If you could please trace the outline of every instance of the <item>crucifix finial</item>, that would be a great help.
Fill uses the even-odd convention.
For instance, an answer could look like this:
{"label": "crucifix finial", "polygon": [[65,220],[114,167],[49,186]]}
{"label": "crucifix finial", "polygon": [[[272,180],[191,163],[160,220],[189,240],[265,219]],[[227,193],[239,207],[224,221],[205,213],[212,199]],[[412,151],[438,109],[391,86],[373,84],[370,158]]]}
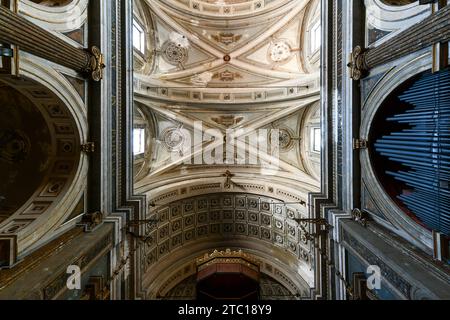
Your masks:
{"label": "crucifix finial", "polygon": [[231,179],[236,175],[232,174],[228,169],[222,176],[224,176],[226,179],[226,183],[225,181],[224,188],[226,189],[230,189],[231,187],[232,182]]}

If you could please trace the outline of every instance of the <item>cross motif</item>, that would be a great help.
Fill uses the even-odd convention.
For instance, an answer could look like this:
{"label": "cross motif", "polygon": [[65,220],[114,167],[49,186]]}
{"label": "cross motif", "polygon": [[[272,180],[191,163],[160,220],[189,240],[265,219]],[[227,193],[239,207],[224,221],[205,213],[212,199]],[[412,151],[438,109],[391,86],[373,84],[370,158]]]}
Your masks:
{"label": "cross motif", "polygon": [[230,189],[231,187],[232,182],[231,179],[236,175],[232,174],[228,169],[222,176],[226,178],[226,183],[225,181],[224,188],[226,189]]}

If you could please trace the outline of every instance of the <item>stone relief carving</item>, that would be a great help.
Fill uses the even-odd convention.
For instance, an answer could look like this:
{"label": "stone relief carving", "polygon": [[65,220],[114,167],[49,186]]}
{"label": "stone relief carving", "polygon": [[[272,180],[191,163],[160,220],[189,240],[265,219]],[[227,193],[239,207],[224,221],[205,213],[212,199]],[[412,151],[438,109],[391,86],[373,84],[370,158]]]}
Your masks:
{"label": "stone relief carving", "polygon": [[176,43],[172,41],[168,41],[163,44],[163,45],[161,50],[163,59],[170,64],[175,65],[177,65],[182,64],[186,62],[188,58],[188,50],[180,43]]}

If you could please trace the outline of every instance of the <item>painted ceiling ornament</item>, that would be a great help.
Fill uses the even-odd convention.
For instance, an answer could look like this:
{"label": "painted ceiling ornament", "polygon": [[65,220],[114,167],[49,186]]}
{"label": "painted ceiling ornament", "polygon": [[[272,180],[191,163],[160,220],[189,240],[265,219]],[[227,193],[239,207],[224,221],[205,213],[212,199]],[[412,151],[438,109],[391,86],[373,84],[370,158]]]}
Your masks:
{"label": "painted ceiling ornament", "polygon": [[182,151],[184,144],[185,143],[187,139],[184,132],[183,131],[180,127],[171,127],[164,130],[161,135],[162,137],[162,141],[167,150],[171,152],[178,152]]}
{"label": "painted ceiling ornament", "polygon": [[31,148],[31,144],[29,138],[22,132],[13,128],[8,130],[0,130],[0,159],[5,161],[9,163],[18,163],[22,162],[27,159]]}
{"label": "painted ceiling ornament", "polygon": [[294,146],[295,141],[293,132],[288,128],[276,128],[278,129],[273,129],[269,131],[269,142],[272,146],[278,142],[272,140],[277,139],[278,139],[279,150],[282,152],[287,152],[291,150]]}
{"label": "painted ceiling ornament", "polygon": [[279,39],[272,42],[272,43],[269,48],[269,54],[270,60],[276,63],[280,63],[285,62],[290,58],[292,54],[292,50],[290,44],[285,40]]}
{"label": "painted ceiling ornament", "polygon": [[188,58],[188,52],[187,48],[182,45],[181,43],[177,43],[172,41],[166,41],[163,45],[161,50],[163,59],[170,64],[174,65],[178,65],[182,64],[186,62]]}

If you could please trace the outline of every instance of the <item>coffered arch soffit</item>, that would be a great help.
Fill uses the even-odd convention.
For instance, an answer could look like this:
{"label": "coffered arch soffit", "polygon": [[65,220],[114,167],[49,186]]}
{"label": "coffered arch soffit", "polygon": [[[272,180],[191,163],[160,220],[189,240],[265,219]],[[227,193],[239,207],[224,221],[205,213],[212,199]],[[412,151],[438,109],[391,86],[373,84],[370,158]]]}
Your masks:
{"label": "coffered arch soffit", "polygon": [[[318,112],[317,96],[304,101],[257,106],[246,109],[239,106],[221,112],[216,109],[196,106],[172,105],[168,106],[161,103],[151,102],[145,99],[136,98],[140,109],[151,118],[153,124],[147,138],[146,168],[141,170],[135,185],[137,193],[147,193],[152,190],[151,199],[155,196],[154,192],[163,192],[180,183],[186,183],[188,179],[197,183],[210,179],[223,180],[227,171],[231,172],[234,181],[245,184],[252,183],[263,185],[266,190],[271,183],[289,186],[299,192],[318,191],[320,176],[311,163],[310,134],[311,125]],[[215,144],[195,144],[194,131],[195,121],[202,121],[202,135],[213,129],[222,134],[216,141],[222,141],[227,135],[227,129],[234,129],[237,136],[257,131],[260,141],[245,140],[244,146],[247,160],[252,156],[269,161],[275,160],[268,149],[265,153],[255,145],[263,140],[270,146],[270,134],[273,127],[279,129],[280,143],[276,170],[269,169],[259,161],[252,164],[240,165],[238,155],[234,163],[196,164],[194,160],[195,147],[203,146],[202,151]],[[194,155],[188,151],[185,156],[173,157],[175,152],[184,152],[185,144],[194,148]],[[172,140],[177,142],[172,146]]]}

